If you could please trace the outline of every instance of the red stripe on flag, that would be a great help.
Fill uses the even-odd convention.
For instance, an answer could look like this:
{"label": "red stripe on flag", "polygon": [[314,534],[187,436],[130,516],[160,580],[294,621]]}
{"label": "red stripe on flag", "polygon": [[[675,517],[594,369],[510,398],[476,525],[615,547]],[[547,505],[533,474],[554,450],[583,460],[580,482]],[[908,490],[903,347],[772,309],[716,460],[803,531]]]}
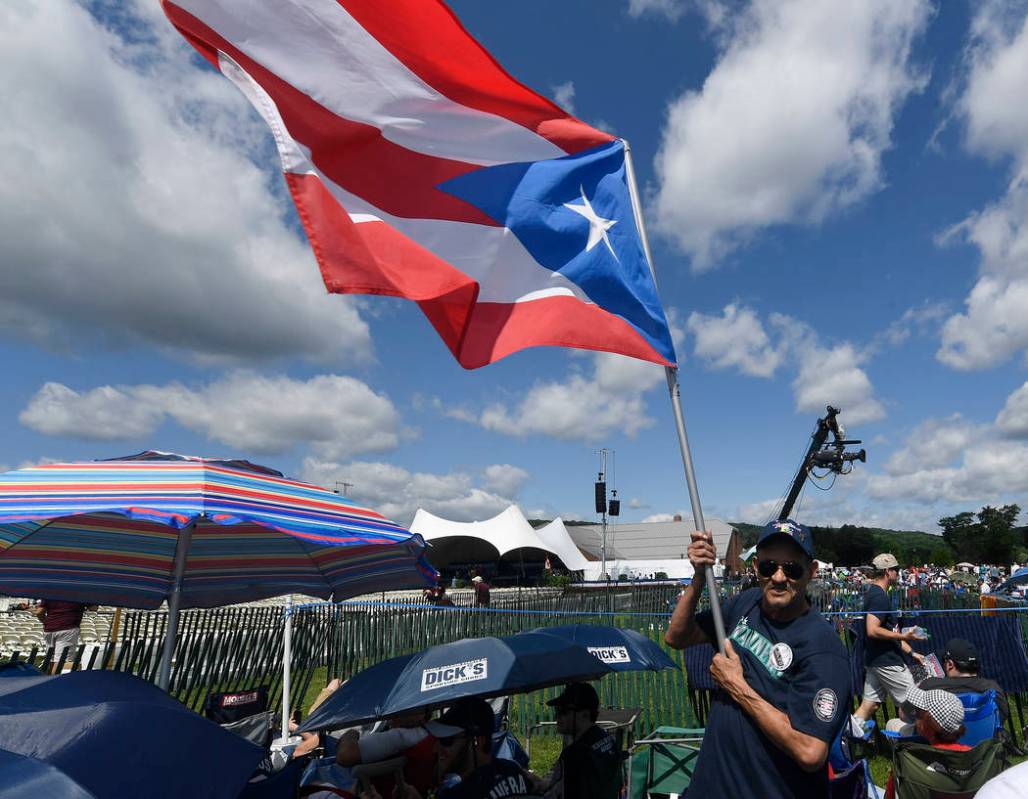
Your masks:
{"label": "red stripe on flag", "polygon": [[345,210],[317,176],[286,174],[287,182],[328,290],[334,293],[362,293],[401,297],[417,301],[455,356],[458,352],[467,316],[477,297],[478,285],[466,275],[422,246],[385,223],[379,222],[354,223]]}
{"label": "red stripe on flag", "polygon": [[287,174],[287,182],[319,264],[325,284],[334,293],[370,293],[414,299],[460,364],[467,369],[479,368],[522,349],[535,346],[564,346],[613,352],[670,366],[624,319],[574,297],[559,296],[518,303],[476,303],[479,286],[466,275],[393,228],[381,222],[355,223],[317,177],[306,175]]}
{"label": "red stripe on flag", "polygon": [[557,346],[613,352],[667,366],[672,365],[641,337],[627,322],[597,306],[569,296],[555,296],[530,301],[506,304],[481,302],[476,305],[466,332],[462,348],[458,356],[461,365],[468,369],[484,366],[525,348],[537,346]]}
{"label": "red stripe on flag", "polygon": [[614,137],[588,126],[515,79],[470,34],[446,5],[438,0],[339,0],[340,4],[379,42],[425,82],[453,101],[474,109],[504,117],[535,132],[570,154],[613,141]]}
{"label": "red stripe on flag", "polygon": [[313,163],[336,184],[385,212],[398,217],[450,220],[493,226],[499,224],[475,206],[435,188],[440,183],[481,168],[477,165],[418,153],[387,140],[378,128],[343,118],[330,111],[249,57],[200,20],[172,3],[164,0],[164,10],[176,28],[210,60],[212,52],[220,51],[229,56],[270,95],[291,136],[309,149]]}

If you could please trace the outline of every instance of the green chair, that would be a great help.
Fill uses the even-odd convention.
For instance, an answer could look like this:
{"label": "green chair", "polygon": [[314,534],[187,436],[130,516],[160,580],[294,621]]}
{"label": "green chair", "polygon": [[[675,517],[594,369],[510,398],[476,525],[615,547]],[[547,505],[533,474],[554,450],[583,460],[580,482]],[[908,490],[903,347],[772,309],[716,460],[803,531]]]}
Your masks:
{"label": "green chair", "polygon": [[656,728],[648,737],[636,740],[630,752],[629,777],[630,799],[644,799],[684,794],[690,783],[704,733],[704,728],[686,728],[664,726]]}

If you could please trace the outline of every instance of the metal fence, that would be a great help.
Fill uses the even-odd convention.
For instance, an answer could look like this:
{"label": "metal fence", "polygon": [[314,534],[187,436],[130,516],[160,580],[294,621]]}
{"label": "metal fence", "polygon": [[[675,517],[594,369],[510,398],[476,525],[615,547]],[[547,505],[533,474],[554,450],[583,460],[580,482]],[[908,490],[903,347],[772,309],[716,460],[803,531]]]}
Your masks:
{"label": "metal fence", "polygon": [[[676,584],[617,584],[608,586],[526,589],[495,593],[491,609],[473,608],[471,593],[453,592],[454,607],[435,607],[410,594],[402,603],[358,602],[301,606],[292,610],[291,708],[302,707],[306,698],[333,677],[345,678],[379,661],[461,638],[507,635],[540,627],[573,623],[611,624],[636,630],[661,643],[669,608],[679,589]],[[282,687],[283,607],[265,606],[182,611],[169,690],[188,706],[200,710],[211,692],[267,687],[276,704]],[[702,678],[688,682],[684,652],[668,651],[680,668],[659,673],[635,672],[610,675],[598,684],[605,706],[641,708],[636,731],[640,734],[660,725],[695,726],[705,719],[710,694]],[[152,681],[156,676],[167,620],[165,612],[122,611],[119,624],[111,625],[107,640],[82,645],[62,657],[56,669],[107,668],[133,673]],[[521,732],[551,715],[543,703],[556,693],[553,689],[512,698],[511,719],[514,729]],[[850,593],[839,591],[811,595],[819,609],[830,610],[853,604]],[[49,664],[53,655],[38,646],[8,653],[7,661]],[[922,592],[917,599],[917,608],[954,607],[953,594],[947,599],[941,592]],[[1021,647],[1028,638],[1028,614],[1017,614],[1022,635]],[[738,585],[723,585],[726,596],[737,592]],[[1015,699],[1024,724],[1021,695]]]}

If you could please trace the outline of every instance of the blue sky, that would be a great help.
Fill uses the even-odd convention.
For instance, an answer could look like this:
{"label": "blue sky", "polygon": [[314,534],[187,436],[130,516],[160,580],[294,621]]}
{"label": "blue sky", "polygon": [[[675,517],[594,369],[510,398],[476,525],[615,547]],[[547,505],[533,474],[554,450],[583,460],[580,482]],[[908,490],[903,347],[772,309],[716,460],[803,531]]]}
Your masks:
{"label": "blue sky", "polygon": [[[526,0],[510,4],[455,0],[451,5],[471,32],[519,79],[596,125],[632,141],[663,299],[678,332],[685,408],[704,504],[710,515],[761,523],[787,486],[818,414],[832,401],[852,435],[865,439],[869,462],[827,492],[807,490],[795,516],[810,523],[858,523],[931,530],[940,516],[1028,495],[1028,105],[1028,5],[1022,2],[940,3],[891,0],[836,6],[815,0],[720,2],[716,0]],[[234,88],[197,58],[151,2],[46,3],[24,0],[0,9],[0,91],[8,122],[0,133],[0,356],[8,367],[0,395],[0,466],[110,456],[148,449],[247,457],[324,484],[353,482],[352,495],[407,523],[418,506],[455,519],[486,518],[515,501],[530,515],[590,519],[598,448],[613,448],[625,522],[660,517],[689,508],[661,369],[611,356],[538,348],[470,373],[458,367],[415,306],[398,300],[326,295],[286,194],[267,130]]]}

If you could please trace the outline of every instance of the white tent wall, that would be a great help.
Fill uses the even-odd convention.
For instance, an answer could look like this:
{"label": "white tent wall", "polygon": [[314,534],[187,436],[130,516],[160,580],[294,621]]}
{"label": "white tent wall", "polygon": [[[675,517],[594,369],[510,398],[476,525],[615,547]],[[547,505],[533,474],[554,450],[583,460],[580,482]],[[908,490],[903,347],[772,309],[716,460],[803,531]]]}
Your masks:
{"label": "white tent wall", "polygon": [[[610,579],[616,581],[623,575],[628,579],[651,579],[654,574],[663,573],[667,579],[676,579],[691,578],[695,575],[693,567],[689,559],[643,560],[636,560],[608,559],[607,564]],[[589,581],[596,581],[601,580],[601,565],[599,561],[589,561],[584,571],[584,580]]]}

